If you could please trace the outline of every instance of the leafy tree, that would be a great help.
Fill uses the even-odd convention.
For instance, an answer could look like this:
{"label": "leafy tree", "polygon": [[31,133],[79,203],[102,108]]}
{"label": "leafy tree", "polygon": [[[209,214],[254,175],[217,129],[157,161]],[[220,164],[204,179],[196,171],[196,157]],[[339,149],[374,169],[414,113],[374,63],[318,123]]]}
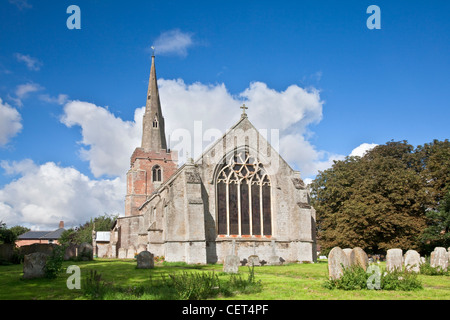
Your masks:
{"label": "leafy tree", "polygon": [[6,223],[5,223],[2,221],[0,221],[0,244],[14,244],[17,238],[17,237],[12,231],[7,228]]}
{"label": "leafy tree", "polygon": [[431,210],[426,213],[428,220],[428,226],[422,236],[423,241],[430,251],[437,246],[445,247],[446,248],[450,246],[450,191],[448,191],[446,195],[442,200],[437,210]]}
{"label": "leafy tree", "polygon": [[29,228],[17,225],[10,228],[8,229],[11,230],[17,237],[31,230]]}
{"label": "leafy tree", "polygon": [[424,179],[418,174],[419,170],[418,160],[414,153],[414,148],[405,141],[399,142],[391,142],[384,145],[379,145],[362,157],[348,157],[344,160],[335,162],[332,168],[319,173],[311,185],[312,201],[317,213],[318,238],[322,247],[330,249],[335,246],[348,247],[354,247],[358,246],[369,252],[378,252],[394,247],[413,249],[418,249],[420,243],[418,239],[426,225],[425,214],[429,199],[425,187]]}
{"label": "leafy tree", "polygon": [[109,231],[113,223],[118,217],[115,215],[111,215],[103,214],[105,215],[91,219],[78,227],[65,230],[62,234],[60,239],[60,243],[65,244],[80,244],[84,242],[91,243],[92,241],[92,233],[95,227],[95,231]]}

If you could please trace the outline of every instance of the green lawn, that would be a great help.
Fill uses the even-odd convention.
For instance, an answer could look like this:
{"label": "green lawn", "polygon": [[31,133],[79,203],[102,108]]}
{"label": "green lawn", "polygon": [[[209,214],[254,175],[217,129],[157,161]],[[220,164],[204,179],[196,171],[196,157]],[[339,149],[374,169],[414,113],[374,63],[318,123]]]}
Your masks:
{"label": "green lawn", "polygon": [[[327,278],[327,262],[320,262],[315,264],[289,264],[282,266],[269,266],[255,267],[254,272],[257,281],[261,280],[263,287],[261,292],[249,294],[240,294],[229,297],[220,297],[220,299],[245,300],[383,300],[403,300],[407,299],[434,300],[450,300],[450,276],[432,276],[418,275],[425,289],[413,291],[401,291],[363,290],[355,291],[331,290],[324,288],[323,284]],[[15,300],[67,300],[86,299],[81,290],[69,290],[66,285],[66,281],[70,274],[65,273],[68,266],[74,264],[79,266],[81,270],[82,283],[89,273],[89,270],[95,270],[102,275],[104,280],[118,286],[129,287],[150,284],[150,278],[159,279],[163,275],[184,271],[193,272],[214,271],[223,279],[230,276],[222,273],[222,265],[191,266],[163,265],[158,264],[152,270],[136,269],[136,260],[119,260],[97,259],[89,262],[64,262],[64,271],[55,279],[42,279],[22,280],[22,265],[0,266],[0,300],[10,299]],[[240,267],[239,271],[245,279],[249,271],[248,267]],[[123,295],[121,299],[128,298]]]}

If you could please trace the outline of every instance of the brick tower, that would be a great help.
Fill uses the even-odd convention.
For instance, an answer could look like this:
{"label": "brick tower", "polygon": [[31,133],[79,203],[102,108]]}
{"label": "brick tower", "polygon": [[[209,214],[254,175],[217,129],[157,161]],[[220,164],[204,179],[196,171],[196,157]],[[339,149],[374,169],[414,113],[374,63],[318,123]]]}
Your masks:
{"label": "brick tower", "polygon": [[141,147],[136,148],[131,157],[131,165],[130,169],[127,173],[127,192],[125,202],[125,216],[131,216],[140,214],[139,209],[158,187],[170,177],[177,169],[177,153],[167,149],[164,125],[164,119],[162,113],[157,83],[155,64],[155,57],[153,54],[152,59],[145,112],[143,118],[143,131]]}

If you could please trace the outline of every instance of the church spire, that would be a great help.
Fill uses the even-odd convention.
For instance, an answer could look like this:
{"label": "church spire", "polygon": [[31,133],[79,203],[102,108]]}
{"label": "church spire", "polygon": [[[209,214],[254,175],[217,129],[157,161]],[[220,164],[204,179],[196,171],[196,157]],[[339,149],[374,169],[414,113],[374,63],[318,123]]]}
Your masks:
{"label": "church spire", "polygon": [[155,56],[152,54],[152,60],[150,74],[146,104],[146,108],[143,119],[143,131],[141,147],[148,151],[154,151],[159,152],[162,150],[167,150],[164,123],[159,96],[155,65]]}

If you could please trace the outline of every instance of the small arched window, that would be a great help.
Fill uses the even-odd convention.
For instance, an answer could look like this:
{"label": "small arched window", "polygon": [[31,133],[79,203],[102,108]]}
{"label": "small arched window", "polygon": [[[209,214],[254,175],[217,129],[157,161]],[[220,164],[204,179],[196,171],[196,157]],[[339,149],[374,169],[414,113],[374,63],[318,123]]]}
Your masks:
{"label": "small arched window", "polygon": [[159,165],[155,165],[152,169],[152,178],[153,182],[161,182],[162,180],[162,170],[160,166]]}
{"label": "small arched window", "polygon": [[153,121],[153,128],[158,128],[158,117],[156,113],[154,120]]}
{"label": "small arched window", "polygon": [[262,164],[256,159],[250,156],[247,151],[242,151],[234,154],[220,170],[216,180],[217,202],[217,226],[219,235],[231,235],[272,236],[271,198],[271,184],[268,176]]}

